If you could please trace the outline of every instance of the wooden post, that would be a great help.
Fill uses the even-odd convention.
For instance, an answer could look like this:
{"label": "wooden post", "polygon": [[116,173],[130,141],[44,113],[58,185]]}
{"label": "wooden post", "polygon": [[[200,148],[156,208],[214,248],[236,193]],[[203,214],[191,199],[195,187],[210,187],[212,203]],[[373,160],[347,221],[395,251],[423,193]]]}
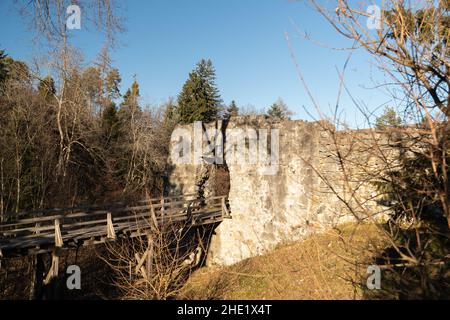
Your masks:
{"label": "wooden post", "polygon": [[151,205],[151,227],[156,229],[157,231],[158,229],[158,223],[155,212],[153,205]]}
{"label": "wooden post", "polygon": [[193,208],[195,201],[192,201],[188,203],[186,211],[186,222],[192,224],[190,225],[194,225],[195,224],[193,218]]}
{"label": "wooden post", "polygon": [[[141,258],[138,253],[135,253],[135,257],[137,264],[135,268],[135,272],[136,274],[141,273],[142,277],[147,280],[149,280],[153,271],[153,259],[154,245],[152,237],[148,234],[148,246],[146,250],[143,254]],[[145,263],[145,268],[144,266]]]}
{"label": "wooden post", "polygon": [[42,254],[38,254],[32,257],[32,262],[31,260],[32,267],[32,271],[30,279],[29,298],[31,300],[37,300],[42,299],[42,289],[44,269],[44,263],[43,259]]}
{"label": "wooden post", "polygon": [[129,281],[133,280],[132,279],[132,263],[133,262],[129,261]]}
{"label": "wooden post", "polygon": [[55,247],[62,247],[63,245],[63,241],[61,233],[60,225],[60,221],[59,219],[55,219]]}
{"label": "wooden post", "polygon": [[161,206],[161,210],[160,208],[161,214],[161,220],[163,224],[164,222],[164,216],[165,208],[164,206],[165,202],[163,197],[160,202]]}
{"label": "wooden post", "polygon": [[226,206],[225,197],[222,197],[221,201],[222,203],[222,216],[226,218],[229,218],[230,216],[229,212]]}
{"label": "wooden post", "polygon": [[59,249],[57,248],[55,248],[52,253],[52,260],[50,269],[44,281],[44,285],[48,285],[52,279],[58,276],[59,270]]}
{"label": "wooden post", "polygon": [[148,247],[146,260],[146,268],[147,278],[150,279],[153,272],[153,255],[154,245],[152,237],[149,234],[148,239]]}
{"label": "wooden post", "polygon": [[136,274],[140,272],[143,278],[146,279],[147,279],[147,275],[146,270],[143,265],[146,260],[148,249],[144,252],[144,253],[142,257],[141,256],[140,258],[138,253],[135,253],[135,258],[137,262],[137,267],[136,265],[135,272]]}
{"label": "wooden post", "polygon": [[39,228],[41,224],[39,223],[41,222],[36,222],[35,225],[35,233],[36,235],[40,234],[40,232]]}
{"label": "wooden post", "polygon": [[116,239],[116,235],[114,227],[112,217],[112,215],[109,211],[107,214],[107,238],[110,239],[114,240]]}

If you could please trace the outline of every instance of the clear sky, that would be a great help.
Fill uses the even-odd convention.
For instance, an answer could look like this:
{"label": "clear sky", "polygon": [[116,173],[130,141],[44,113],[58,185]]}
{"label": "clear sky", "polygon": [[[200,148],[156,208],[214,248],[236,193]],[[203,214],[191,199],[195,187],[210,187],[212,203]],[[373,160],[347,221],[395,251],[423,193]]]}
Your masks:
{"label": "clear sky", "polygon": [[[114,66],[120,69],[122,77],[122,94],[128,88],[135,73],[140,86],[143,103],[160,104],[170,96],[176,97],[189,73],[201,58],[210,58],[214,63],[217,74],[217,83],[225,104],[235,99],[239,105],[252,105],[258,109],[266,108],[280,96],[294,112],[296,119],[311,119],[303,108],[315,113],[312,104],[300,82],[285,36],[285,31],[289,34],[294,53],[304,76],[317,100],[325,110],[335,106],[339,83],[336,67],[341,70],[350,52],[330,49],[299,36],[298,31],[305,32],[316,41],[334,47],[348,47],[352,45],[333,30],[324,19],[301,1],[279,0],[129,0],[123,2],[121,14],[124,18],[125,32],[119,35],[119,45],[111,54]],[[36,55],[41,53],[32,40],[32,34],[18,12],[13,0],[0,0],[0,47],[14,58],[29,61]],[[346,82],[353,95],[372,109],[389,102],[389,97],[378,89],[366,89],[375,85],[372,78],[381,79],[380,75],[371,64],[369,56],[362,52],[356,52],[352,56],[346,72]],[[92,62],[98,54],[103,44],[103,38],[94,31],[96,30],[72,30],[72,41],[84,54],[86,63]],[[347,118],[353,125],[362,121],[348,96],[344,96],[341,103]]]}

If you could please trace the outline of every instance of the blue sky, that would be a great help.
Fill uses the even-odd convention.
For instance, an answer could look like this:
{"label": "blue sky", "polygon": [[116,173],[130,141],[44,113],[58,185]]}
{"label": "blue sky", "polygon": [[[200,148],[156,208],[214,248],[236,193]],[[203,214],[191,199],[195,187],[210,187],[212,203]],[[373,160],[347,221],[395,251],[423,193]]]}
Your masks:
{"label": "blue sky", "polygon": [[[176,97],[189,73],[201,58],[211,58],[216,68],[218,86],[225,104],[235,99],[239,105],[252,105],[258,109],[266,108],[280,96],[294,112],[296,119],[311,119],[303,107],[315,114],[312,104],[300,82],[284,33],[289,33],[295,55],[304,76],[317,100],[325,110],[335,106],[339,83],[336,67],[341,70],[350,52],[333,50],[319,45],[298,35],[297,29],[307,33],[314,39],[331,47],[347,47],[352,45],[338,34],[316,13],[301,1],[281,0],[130,0],[123,3],[121,14],[125,19],[124,23],[126,31],[118,36],[119,45],[111,54],[114,64],[120,71],[123,78],[121,92],[125,92],[135,73],[139,82],[143,103],[156,104],[162,103],[170,96]],[[35,56],[43,53],[32,41],[32,35],[12,0],[1,0],[0,5],[1,18],[0,23],[0,47],[14,58],[29,61]],[[381,76],[372,65],[370,57],[363,52],[354,52],[347,69],[346,82],[353,95],[372,109],[389,102],[389,97],[379,90],[365,88],[374,86],[372,78],[380,80]],[[87,30],[83,26],[81,30],[72,30],[72,42],[84,53],[86,64],[93,61],[103,46],[103,38],[94,30]],[[349,123],[360,124],[361,119],[348,97],[344,95],[341,104]]]}

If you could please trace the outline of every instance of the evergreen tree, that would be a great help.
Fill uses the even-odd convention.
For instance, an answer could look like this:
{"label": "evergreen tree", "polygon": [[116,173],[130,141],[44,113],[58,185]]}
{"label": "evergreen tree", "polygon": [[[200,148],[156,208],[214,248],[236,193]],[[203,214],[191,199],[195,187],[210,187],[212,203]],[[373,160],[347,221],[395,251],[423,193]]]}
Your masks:
{"label": "evergreen tree", "polygon": [[118,69],[114,68],[109,71],[109,72],[106,77],[105,82],[105,89],[107,98],[111,101],[120,97],[120,88],[119,90],[121,79],[120,74]]}
{"label": "evergreen tree", "polygon": [[0,50],[0,85],[4,83],[7,80],[12,80],[15,85],[26,87],[31,87],[32,83],[31,82],[31,78],[28,66],[25,62],[18,60],[12,58],[5,54],[4,50]]}
{"label": "evergreen tree", "polygon": [[173,98],[169,98],[167,102],[164,107],[165,108],[164,112],[163,121],[163,125],[168,128],[172,128],[172,130],[174,126],[177,122],[176,105],[173,100]]}
{"label": "evergreen tree", "polygon": [[197,121],[209,122],[217,119],[221,103],[219,91],[215,83],[215,70],[212,64],[211,60],[202,59],[197,65],[195,69],[189,74],[189,78],[185,83],[181,92],[178,97],[178,104],[177,113],[179,121],[184,124],[190,123]]}
{"label": "evergreen tree", "polygon": [[53,96],[56,92],[55,85],[53,78],[51,76],[47,76],[39,82],[38,87],[38,91],[39,95],[43,98],[44,101],[48,102]]}
{"label": "evergreen tree", "polygon": [[292,113],[282,99],[278,99],[275,103],[273,103],[267,112],[268,116],[274,119],[280,120],[284,120],[289,119]]}
{"label": "evergreen tree", "polygon": [[5,80],[6,79],[8,74],[7,63],[6,59],[7,57],[4,50],[0,50],[0,84],[2,84]]}
{"label": "evergreen tree", "polygon": [[83,85],[92,103],[98,103],[102,95],[102,87],[103,83],[102,76],[99,69],[96,67],[89,67],[82,71],[81,77]]}
{"label": "evergreen tree", "polygon": [[117,109],[115,103],[111,102],[105,109],[102,116],[102,127],[106,145],[108,145],[110,141],[116,141],[119,136],[120,132],[120,124],[119,119],[117,115]]}
{"label": "evergreen tree", "polygon": [[142,112],[141,111],[139,104],[139,100],[138,102],[140,95],[139,90],[139,86],[138,81],[134,80],[130,88],[128,89],[123,97],[123,101],[121,105],[121,107],[119,111],[119,114],[121,118],[129,119],[133,116]]}
{"label": "evergreen tree", "polygon": [[229,106],[226,110],[224,115],[224,119],[228,119],[227,120],[238,115],[239,111],[239,109],[237,106],[235,101],[233,100],[232,100]]}
{"label": "evergreen tree", "polygon": [[396,127],[400,125],[401,125],[402,121],[401,119],[396,112],[394,108],[390,107],[386,107],[388,108],[385,108],[384,112],[381,116],[377,117],[375,125],[377,129],[382,129],[388,127]]}

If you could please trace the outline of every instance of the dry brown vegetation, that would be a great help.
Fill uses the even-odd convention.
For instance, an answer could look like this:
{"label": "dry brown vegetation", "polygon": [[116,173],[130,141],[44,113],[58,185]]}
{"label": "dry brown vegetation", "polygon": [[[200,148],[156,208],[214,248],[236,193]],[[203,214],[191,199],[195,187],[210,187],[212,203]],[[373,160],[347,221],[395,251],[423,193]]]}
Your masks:
{"label": "dry brown vegetation", "polygon": [[281,245],[271,252],[264,255],[248,259],[231,266],[221,268],[217,267],[203,268],[193,274],[179,295],[180,299],[359,299],[363,298],[366,275],[367,266],[371,264],[376,253],[384,248],[386,240],[374,225],[366,224],[346,224],[320,234],[314,235],[302,241],[291,244]]}
{"label": "dry brown vegetation", "polygon": [[[372,1],[355,1],[340,0],[327,2],[309,0],[310,5],[352,46],[344,49],[350,52],[342,70],[338,70],[339,89],[334,110],[327,115],[315,99],[303,76],[291,47],[291,52],[303,85],[321,118],[326,119],[335,125],[335,129],[324,128],[333,140],[332,156],[337,160],[341,178],[331,180],[322,174],[320,168],[314,168],[348,212],[358,220],[371,220],[381,213],[387,213],[387,221],[380,229],[389,239],[390,245],[378,256],[377,264],[386,268],[383,295],[373,295],[373,297],[401,299],[448,299],[450,292],[449,280],[450,216],[449,144],[450,86],[449,44],[450,37],[449,1],[393,1],[383,2],[376,6],[379,15],[369,13]],[[385,90],[390,96],[390,102],[404,119],[402,123],[384,113],[381,123],[374,115],[375,108],[368,106],[353,95],[346,81],[346,69],[353,53],[359,50],[369,55],[384,77],[378,81],[373,81],[375,87]],[[343,95],[347,95],[365,120],[365,125],[371,127],[375,124],[389,139],[378,139],[379,134],[373,129],[368,130],[367,143],[362,144],[375,160],[373,164],[358,157],[359,150],[348,150],[340,144],[342,130],[350,128],[343,117],[341,101]],[[357,140],[358,133],[349,131],[349,140]],[[360,190],[373,189],[369,198]],[[378,26],[369,27],[369,22],[377,22]],[[377,202],[380,206],[372,206],[369,202]]]}
{"label": "dry brown vegetation", "polygon": [[101,259],[108,265],[113,277],[114,286],[120,291],[120,298],[125,299],[165,300],[174,298],[195,268],[202,264],[207,243],[202,240],[209,237],[204,233],[210,233],[209,228],[193,228],[189,223],[176,223],[160,226],[154,226],[149,230],[145,231],[145,236],[133,239],[122,239],[115,243],[107,244],[105,253]]}

